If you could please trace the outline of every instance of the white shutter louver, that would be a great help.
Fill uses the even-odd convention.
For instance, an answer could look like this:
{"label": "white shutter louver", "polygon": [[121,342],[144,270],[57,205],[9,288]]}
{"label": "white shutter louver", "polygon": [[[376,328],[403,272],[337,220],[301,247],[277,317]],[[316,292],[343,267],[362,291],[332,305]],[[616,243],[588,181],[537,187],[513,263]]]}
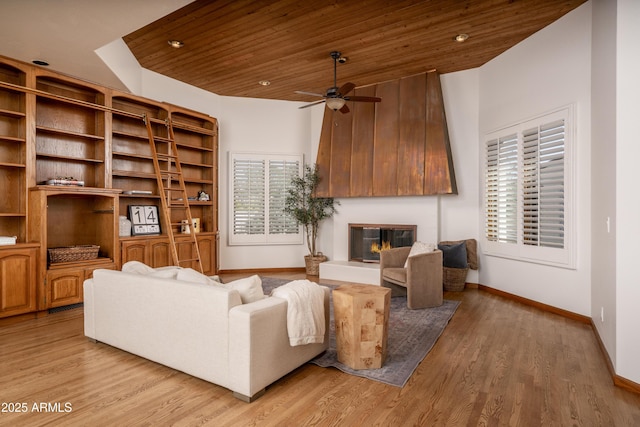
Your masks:
{"label": "white shutter louver", "polygon": [[242,235],[265,234],[265,162],[262,160],[234,159],[233,164],[233,234]]}
{"label": "white shutter louver", "polygon": [[486,207],[486,219],[485,228],[486,236],[489,241],[512,243],[517,243],[517,193],[518,171],[518,145],[517,134],[507,136],[488,141],[486,146],[487,164],[485,181]]}
{"label": "white shutter louver", "polygon": [[565,136],[564,119],[523,131],[523,213],[522,217],[523,243],[529,245],[564,248],[564,144]]}
{"label": "white shutter louver", "polygon": [[287,194],[290,187],[292,178],[299,175],[300,165],[299,161],[269,160],[269,234],[297,234],[299,231],[299,227],[295,219],[285,213],[284,209]]}

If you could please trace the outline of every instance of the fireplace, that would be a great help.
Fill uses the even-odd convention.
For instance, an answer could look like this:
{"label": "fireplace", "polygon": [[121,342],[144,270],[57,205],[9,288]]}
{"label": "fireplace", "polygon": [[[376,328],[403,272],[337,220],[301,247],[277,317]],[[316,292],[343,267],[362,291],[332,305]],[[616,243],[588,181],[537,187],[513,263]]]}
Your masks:
{"label": "fireplace", "polygon": [[349,261],[355,261],[379,263],[381,251],[396,247],[411,246],[416,240],[416,225],[363,224],[349,224]]}

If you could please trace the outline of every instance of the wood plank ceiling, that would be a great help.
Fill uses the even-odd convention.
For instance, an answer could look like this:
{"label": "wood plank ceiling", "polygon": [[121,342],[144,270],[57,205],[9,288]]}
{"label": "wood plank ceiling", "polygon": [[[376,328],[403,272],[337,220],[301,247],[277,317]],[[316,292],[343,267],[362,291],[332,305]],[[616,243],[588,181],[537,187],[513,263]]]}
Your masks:
{"label": "wood plank ceiling", "polygon": [[[320,0],[309,1],[288,0],[199,0],[124,37],[125,42],[143,67],[220,95],[313,102],[314,96],[295,94],[296,90],[324,94],[333,84],[333,61],[328,54],[336,49],[349,59],[337,67],[338,85],[350,81],[361,87],[426,72],[435,69],[441,74],[473,68],[480,66],[582,4],[587,0]],[[178,49],[170,47],[167,40],[181,40],[185,45]],[[469,38],[460,44],[453,37],[461,33],[469,34]],[[269,81],[271,85],[261,86],[259,81]]]}

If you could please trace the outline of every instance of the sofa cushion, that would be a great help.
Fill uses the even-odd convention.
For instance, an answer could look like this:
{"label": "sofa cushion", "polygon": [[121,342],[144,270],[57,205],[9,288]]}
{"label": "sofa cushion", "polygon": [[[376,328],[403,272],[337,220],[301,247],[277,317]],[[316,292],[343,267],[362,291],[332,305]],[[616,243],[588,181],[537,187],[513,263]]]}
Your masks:
{"label": "sofa cushion", "polygon": [[467,256],[466,247],[465,241],[460,243],[451,245],[447,245],[439,244],[438,247],[443,253],[443,266],[450,268],[468,268]]}
{"label": "sofa cushion", "polygon": [[237,280],[224,284],[220,283],[205,275],[195,270],[188,268],[184,268],[178,272],[177,279],[179,280],[204,284],[215,285],[238,291],[242,302],[244,304],[256,301],[265,298],[260,277],[257,275]]}
{"label": "sofa cushion", "polygon": [[[416,241],[412,246],[408,256],[409,257],[425,253],[433,252],[436,248],[435,244],[431,243],[427,243]],[[408,268],[408,260],[404,263],[404,268]]]}
{"label": "sofa cushion", "polygon": [[220,285],[226,288],[237,290],[240,294],[241,299],[243,304],[253,302],[265,298],[262,286],[261,278],[258,275],[254,275],[249,277],[237,280]]}

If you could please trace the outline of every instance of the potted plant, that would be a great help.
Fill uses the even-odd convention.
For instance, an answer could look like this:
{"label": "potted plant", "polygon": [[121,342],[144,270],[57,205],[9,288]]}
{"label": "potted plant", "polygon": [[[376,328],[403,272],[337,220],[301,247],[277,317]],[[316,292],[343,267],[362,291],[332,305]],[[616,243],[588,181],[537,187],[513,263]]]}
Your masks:
{"label": "potted plant", "polygon": [[306,271],[308,275],[319,275],[319,263],[326,261],[327,257],[320,252],[316,252],[316,241],[320,222],[325,219],[332,217],[336,211],[335,207],[338,203],[332,198],[323,198],[315,196],[317,187],[320,179],[316,165],[311,166],[305,163],[303,177],[293,177],[285,202],[285,212],[292,216],[299,224],[303,225],[306,235],[309,254],[305,256],[305,261]]}

